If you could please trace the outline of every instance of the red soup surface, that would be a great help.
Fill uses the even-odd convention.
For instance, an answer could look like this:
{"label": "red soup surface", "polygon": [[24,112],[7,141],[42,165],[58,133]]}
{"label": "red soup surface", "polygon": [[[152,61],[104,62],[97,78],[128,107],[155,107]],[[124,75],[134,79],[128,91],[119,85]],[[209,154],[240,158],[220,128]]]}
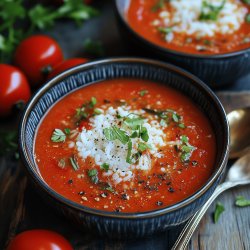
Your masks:
{"label": "red soup surface", "polygon": [[147,40],[162,47],[187,53],[196,54],[212,54],[227,53],[243,49],[250,47],[250,5],[243,0],[174,0],[170,1],[154,0],[132,0],[127,12],[127,20],[132,29]]}
{"label": "red soup surface", "polygon": [[174,204],[190,196],[204,185],[213,172],[215,159],[216,147],[215,136],[210,123],[205,116],[190,99],[174,89],[153,82],[138,80],[119,79],[93,84],[71,93],[56,103],[47,113],[39,126],[35,142],[35,150],[36,162],[43,178],[50,187],[60,194],[69,199],[85,206],[101,210],[121,212],[139,212],[157,209]]}

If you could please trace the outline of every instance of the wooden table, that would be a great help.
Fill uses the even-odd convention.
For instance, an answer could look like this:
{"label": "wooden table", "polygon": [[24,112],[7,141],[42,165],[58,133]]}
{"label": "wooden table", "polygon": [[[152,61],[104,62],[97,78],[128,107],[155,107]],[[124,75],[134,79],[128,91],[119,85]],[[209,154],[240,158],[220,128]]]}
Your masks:
{"label": "wooden table", "polygon": [[[87,249],[115,249],[119,250],[124,249],[170,249],[182,228],[182,226],[176,228],[170,231],[142,239],[138,239],[127,241],[114,241],[100,238],[96,235],[81,231],[64,218],[60,216],[52,209],[46,205],[32,188],[24,173],[20,163],[14,160],[10,157],[2,157],[0,160],[0,249],[4,249],[12,237],[17,233],[25,230],[39,228],[54,230],[62,234],[70,240],[76,250]],[[211,216],[214,210],[214,205],[211,206],[193,237],[189,245],[189,249],[234,249],[238,250],[245,249],[250,249],[250,207],[240,208],[234,206],[235,196],[242,195],[250,200],[250,191],[248,187],[244,187],[228,191],[217,199],[224,204],[225,210],[217,224],[214,224]],[[121,56],[126,55],[130,52],[124,49],[124,44],[119,35],[111,5],[111,1],[100,1],[99,5],[102,11],[102,15],[98,18],[92,20],[80,28],[76,27],[71,23],[60,22],[57,26],[50,34],[57,39],[65,52],[66,57],[79,56],[83,55],[83,39],[90,37],[101,40],[106,48],[106,55],[111,56]],[[250,106],[250,75],[234,85],[222,90],[217,93],[227,111],[244,106]],[[0,128],[2,128],[14,126],[15,121],[1,121]]]}

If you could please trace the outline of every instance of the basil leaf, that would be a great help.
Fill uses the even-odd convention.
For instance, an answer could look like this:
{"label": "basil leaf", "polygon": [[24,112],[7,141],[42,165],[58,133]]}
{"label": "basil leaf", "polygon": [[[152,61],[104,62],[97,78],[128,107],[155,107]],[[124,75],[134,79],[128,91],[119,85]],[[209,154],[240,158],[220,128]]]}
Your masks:
{"label": "basil leaf", "polygon": [[214,223],[217,223],[221,214],[225,211],[225,209],[222,203],[218,202],[217,201],[215,210],[214,215]]}
{"label": "basil leaf", "polygon": [[149,140],[149,137],[147,129],[144,127],[142,127],[141,130],[141,139],[146,142]]}
{"label": "basil leaf", "polygon": [[126,160],[127,163],[131,163],[131,158],[132,146],[132,142],[130,139],[128,142],[128,150]]}
{"label": "basil leaf", "polygon": [[145,151],[145,150],[153,148],[149,145],[144,143],[138,143],[138,150],[141,152]]}
{"label": "basil leaf", "polygon": [[239,196],[235,198],[237,199],[236,200],[235,205],[241,207],[250,206],[250,200],[245,199],[243,196]]}
{"label": "basil leaf", "polygon": [[125,119],[124,123],[129,127],[134,130],[135,130],[144,123],[144,119],[140,117],[133,118],[129,118],[129,117]]}
{"label": "basil leaf", "polygon": [[125,131],[122,130],[115,126],[111,126],[113,127],[106,128],[103,130],[104,136],[105,134],[106,139],[112,141],[118,139],[122,144],[126,144],[129,140],[129,136],[127,135]]}

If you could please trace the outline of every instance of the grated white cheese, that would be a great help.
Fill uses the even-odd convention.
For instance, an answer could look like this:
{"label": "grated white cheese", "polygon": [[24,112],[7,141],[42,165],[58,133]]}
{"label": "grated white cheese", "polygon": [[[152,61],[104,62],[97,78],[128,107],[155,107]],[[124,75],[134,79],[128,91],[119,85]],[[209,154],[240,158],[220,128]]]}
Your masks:
{"label": "grated white cheese", "polygon": [[[149,170],[151,167],[151,157],[160,158],[163,156],[158,152],[161,147],[166,145],[165,140],[166,135],[164,133],[158,121],[154,120],[145,119],[143,125],[147,130],[149,137],[147,144],[152,147],[140,157],[139,162],[135,165],[127,163],[126,159],[128,151],[128,144],[123,145],[119,140],[110,141],[106,139],[103,130],[112,126],[116,126],[131,134],[132,132],[129,127],[123,128],[124,124],[121,125],[121,119],[117,118],[117,114],[122,117],[125,117],[132,114],[142,115],[146,112],[142,110],[133,110],[129,107],[119,107],[116,109],[110,106],[107,110],[99,109],[103,113],[90,118],[90,124],[92,128],[89,130],[83,129],[77,139],[76,145],[80,156],[84,159],[90,157],[94,159],[96,165],[100,166],[105,163],[109,165],[109,170],[103,173],[104,176],[112,176],[112,178],[116,184],[120,183],[122,181],[129,181],[133,176],[133,169]],[[146,143],[140,138],[131,138],[132,144],[132,155],[138,152],[138,143]]]}
{"label": "grated white cheese", "polygon": [[[158,20],[152,23],[154,26],[163,27],[172,27],[171,32],[168,32],[165,36],[165,40],[170,43],[174,38],[175,33],[179,34],[180,33],[188,35],[194,35],[198,37],[202,37],[206,36],[211,37],[217,34],[231,34],[238,30],[244,22],[246,14],[249,12],[240,0],[226,0],[225,4],[219,13],[217,20],[201,20],[199,19],[202,12],[202,7],[204,0],[174,0],[169,2],[170,8],[162,10],[159,14]],[[222,4],[222,0],[209,0],[208,3],[212,5],[217,7]],[[203,10],[209,11],[207,8]]]}

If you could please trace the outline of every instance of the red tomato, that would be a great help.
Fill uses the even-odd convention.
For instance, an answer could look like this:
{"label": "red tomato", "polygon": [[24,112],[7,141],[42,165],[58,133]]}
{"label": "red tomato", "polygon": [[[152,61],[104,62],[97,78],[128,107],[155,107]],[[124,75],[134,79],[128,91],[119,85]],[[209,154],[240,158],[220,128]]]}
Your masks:
{"label": "red tomato", "polygon": [[55,66],[51,73],[49,74],[48,79],[49,79],[70,68],[77,65],[82,64],[88,61],[87,59],[81,58],[72,58],[67,60],[66,60]]}
{"label": "red tomato", "polygon": [[5,64],[0,64],[0,116],[5,116],[10,114],[12,109],[13,105],[21,101],[27,102],[29,99],[31,94],[30,89],[30,87],[27,80],[25,76],[20,70],[15,67]]}
{"label": "red tomato", "polygon": [[45,81],[49,70],[59,63],[63,61],[63,54],[61,49],[55,40],[47,36],[43,35],[36,35],[29,37],[21,42],[16,51],[14,57],[14,61],[17,66],[23,71],[33,86],[36,86],[40,84]]}
{"label": "red tomato", "polygon": [[45,230],[31,230],[20,233],[16,236],[11,242],[7,249],[8,250],[73,250],[72,246],[71,245],[64,237],[57,233],[51,231]]}

